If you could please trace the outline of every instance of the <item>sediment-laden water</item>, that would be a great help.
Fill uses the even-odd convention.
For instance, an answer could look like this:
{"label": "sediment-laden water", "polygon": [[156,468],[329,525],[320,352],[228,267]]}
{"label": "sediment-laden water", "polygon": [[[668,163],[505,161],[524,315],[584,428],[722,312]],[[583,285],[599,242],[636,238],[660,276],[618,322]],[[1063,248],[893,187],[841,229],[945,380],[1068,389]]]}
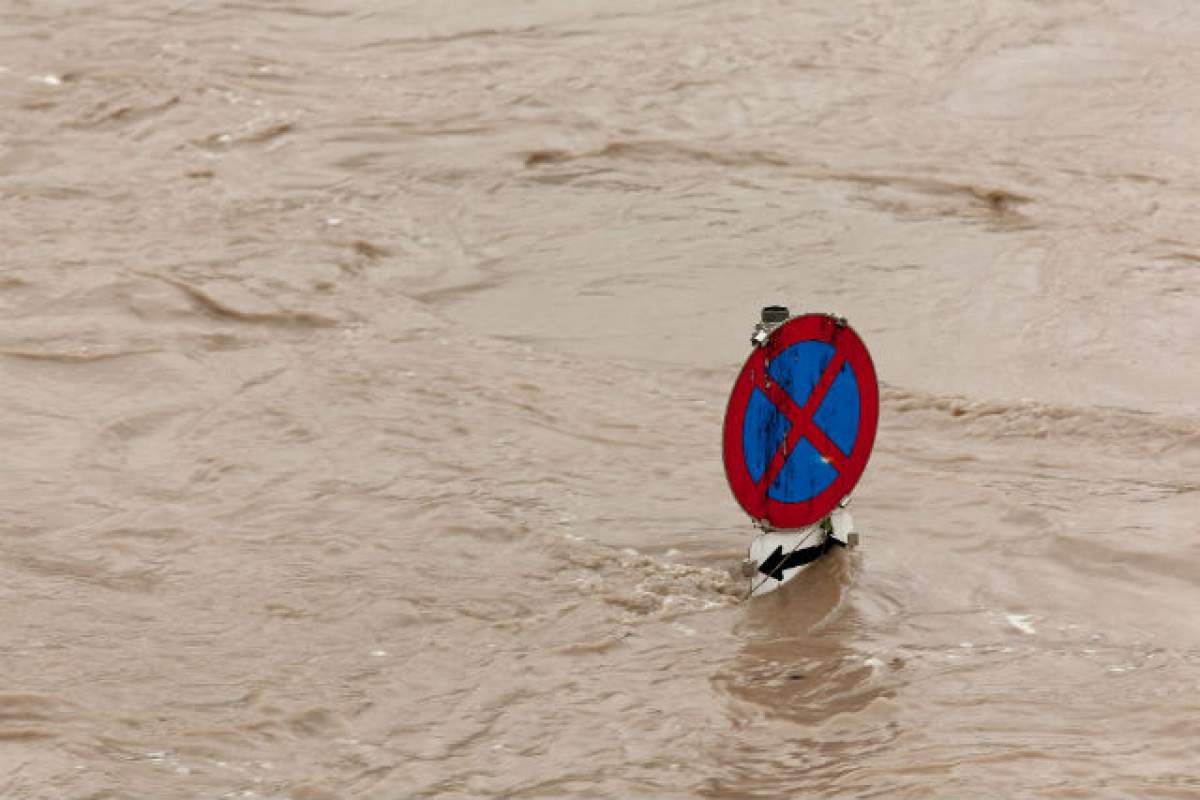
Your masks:
{"label": "sediment-laden water", "polygon": [[[1181,2],[521,2],[0,2],[0,795],[12,798],[360,798],[1193,797],[1200,792],[1200,231],[1200,10]],[[845,314],[871,348],[883,391],[877,449],[851,505],[865,544],[828,557],[785,590],[747,604],[736,568],[753,531],[726,489],[720,454],[723,407],[761,304]]]}

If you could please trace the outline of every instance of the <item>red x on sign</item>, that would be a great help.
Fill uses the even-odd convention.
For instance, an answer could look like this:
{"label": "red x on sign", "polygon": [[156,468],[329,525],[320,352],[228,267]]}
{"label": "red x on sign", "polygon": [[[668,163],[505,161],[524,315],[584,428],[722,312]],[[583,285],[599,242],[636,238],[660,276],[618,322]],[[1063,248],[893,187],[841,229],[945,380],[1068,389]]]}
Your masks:
{"label": "red x on sign", "polygon": [[727,477],[736,499],[751,516],[777,528],[794,528],[814,523],[830,512],[853,489],[864,470],[872,448],[878,420],[878,386],[870,356],[858,335],[840,320],[824,315],[812,314],[791,319],[774,331],[748,358],[732,390],[725,420],[724,459]]}

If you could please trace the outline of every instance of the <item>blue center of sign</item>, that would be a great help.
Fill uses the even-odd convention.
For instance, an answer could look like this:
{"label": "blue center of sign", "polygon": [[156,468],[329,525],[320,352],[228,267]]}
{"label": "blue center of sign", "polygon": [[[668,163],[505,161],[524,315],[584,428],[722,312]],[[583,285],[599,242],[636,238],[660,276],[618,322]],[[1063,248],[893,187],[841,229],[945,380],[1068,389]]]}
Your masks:
{"label": "blue center of sign", "polygon": [[[755,482],[761,481],[774,455],[787,438],[793,424],[771,401],[761,389],[754,388],[745,415],[742,442],[746,466]],[[801,437],[767,490],[767,496],[777,502],[796,503],[810,500],[829,487],[838,476],[838,472],[807,438]],[[835,355],[835,347],[824,342],[806,341],[793,345],[777,355],[768,366],[768,374],[790,397],[797,407],[803,407]],[[841,368],[812,417],[812,421],[844,455],[849,455],[857,435],[861,409],[858,387],[853,369],[846,362]]]}

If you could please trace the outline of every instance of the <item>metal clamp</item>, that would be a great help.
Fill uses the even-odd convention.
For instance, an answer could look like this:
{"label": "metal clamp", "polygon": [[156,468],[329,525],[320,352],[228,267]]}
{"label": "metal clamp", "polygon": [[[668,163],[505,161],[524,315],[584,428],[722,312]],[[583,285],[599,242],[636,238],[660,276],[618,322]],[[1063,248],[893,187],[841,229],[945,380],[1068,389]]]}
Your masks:
{"label": "metal clamp", "polygon": [[764,345],[772,332],[789,319],[791,315],[789,309],[785,306],[772,305],[763,307],[761,311],[760,322],[755,325],[750,344],[755,347],[760,347]]}

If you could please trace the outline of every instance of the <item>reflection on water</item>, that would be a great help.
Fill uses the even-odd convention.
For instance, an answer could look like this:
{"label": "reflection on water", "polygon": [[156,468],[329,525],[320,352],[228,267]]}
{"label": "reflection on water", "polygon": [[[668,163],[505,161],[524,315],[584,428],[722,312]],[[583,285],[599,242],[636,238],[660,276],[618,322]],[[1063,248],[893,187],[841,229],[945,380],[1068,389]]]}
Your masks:
{"label": "reflection on water", "polygon": [[885,706],[892,697],[902,660],[897,657],[887,662],[858,648],[856,640],[864,626],[849,599],[859,558],[856,552],[836,549],[782,589],[747,603],[736,634],[745,642],[737,656],[713,677],[715,687],[731,700],[730,711],[737,743],[709,755],[714,769],[703,785],[704,797],[772,797],[793,791],[800,771],[813,792],[853,792],[855,765],[894,740],[896,723],[870,707],[874,704]]}

